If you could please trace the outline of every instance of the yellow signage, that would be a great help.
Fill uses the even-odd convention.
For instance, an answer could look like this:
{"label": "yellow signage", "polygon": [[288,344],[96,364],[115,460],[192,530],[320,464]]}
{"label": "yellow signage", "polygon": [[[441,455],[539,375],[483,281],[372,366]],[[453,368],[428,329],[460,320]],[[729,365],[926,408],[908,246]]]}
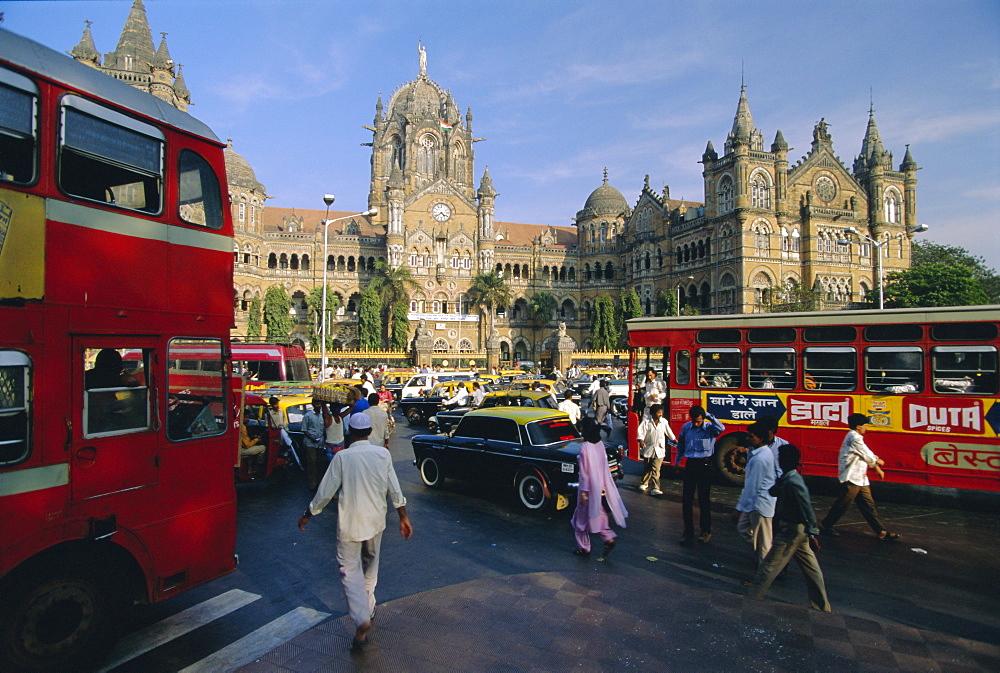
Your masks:
{"label": "yellow signage", "polygon": [[44,198],[0,187],[0,300],[27,299],[41,300],[44,295],[45,250],[45,202]]}

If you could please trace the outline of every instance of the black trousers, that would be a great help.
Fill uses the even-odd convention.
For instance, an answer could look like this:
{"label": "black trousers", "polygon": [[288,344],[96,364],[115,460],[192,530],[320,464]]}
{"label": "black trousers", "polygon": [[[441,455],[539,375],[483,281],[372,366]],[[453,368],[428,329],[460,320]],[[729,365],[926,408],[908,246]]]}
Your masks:
{"label": "black trousers", "polygon": [[712,529],[711,520],[711,506],[712,458],[687,458],[683,481],[682,509],[684,524],[684,536],[692,538],[694,534],[693,515],[694,496],[697,489],[701,533],[710,533]]}

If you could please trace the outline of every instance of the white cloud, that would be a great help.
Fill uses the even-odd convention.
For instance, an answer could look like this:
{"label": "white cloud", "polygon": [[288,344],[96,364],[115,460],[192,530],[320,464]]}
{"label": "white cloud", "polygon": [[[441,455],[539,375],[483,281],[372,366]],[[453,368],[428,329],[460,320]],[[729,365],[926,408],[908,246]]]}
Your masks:
{"label": "white cloud", "polygon": [[991,109],[987,110],[971,110],[944,115],[916,117],[903,126],[899,134],[915,144],[919,143],[942,142],[956,137],[988,130],[994,131],[1000,124],[1000,109]]}

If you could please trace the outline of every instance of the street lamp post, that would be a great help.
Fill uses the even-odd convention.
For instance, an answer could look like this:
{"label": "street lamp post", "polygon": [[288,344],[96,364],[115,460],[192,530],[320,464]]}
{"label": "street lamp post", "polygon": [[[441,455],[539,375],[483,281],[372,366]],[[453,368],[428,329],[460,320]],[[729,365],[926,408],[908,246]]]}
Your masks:
{"label": "street lamp post", "polygon": [[[855,227],[848,227],[843,230],[846,235],[852,234],[856,236],[861,240],[866,241],[875,247],[876,256],[876,275],[878,287],[879,299],[879,309],[884,310],[884,290],[883,267],[882,256],[883,258],[883,248],[888,245],[889,239],[879,241],[861,232]],[[908,233],[914,234],[929,230],[929,225],[925,224],[920,224],[915,227],[908,230]],[[841,239],[837,241],[839,245],[850,245],[849,239]]]}
{"label": "street lamp post", "polygon": [[323,198],[326,208],[325,216],[322,224],[324,228],[323,247],[323,282],[321,304],[321,358],[320,381],[324,380],[328,363],[326,350],[328,323],[327,318],[327,302],[328,246],[328,229],[330,224],[360,216],[364,217],[373,216],[378,213],[378,208],[374,207],[364,212],[333,219],[328,219],[329,209],[335,199],[335,195],[327,194]]}
{"label": "street lamp post", "polygon": [[[681,313],[681,292],[683,281],[677,285],[676,290],[676,316],[680,317]],[[687,280],[694,280],[694,276],[692,275],[687,276]]]}

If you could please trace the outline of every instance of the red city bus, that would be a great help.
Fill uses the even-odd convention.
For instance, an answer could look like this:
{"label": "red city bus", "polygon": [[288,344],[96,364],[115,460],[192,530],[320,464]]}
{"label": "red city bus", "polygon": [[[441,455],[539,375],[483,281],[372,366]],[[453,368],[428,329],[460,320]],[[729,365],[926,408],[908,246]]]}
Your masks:
{"label": "red city bus", "polygon": [[[84,669],[113,643],[120,617],[133,601],[156,602],[235,570],[236,501],[232,467],[237,464],[238,401],[232,392],[229,334],[232,323],[232,223],[227,209],[223,145],[206,125],[155,98],[25,38],[0,29],[0,522],[0,670]],[[198,387],[179,375],[193,367],[201,371]]]}
{"label": "red city bus", "polygon": [[[676,431],[687,420],[690,407],[699,404],[726,424],[726,432],[716,443],[716,464],[723,478],[741,484],[747,451],[738,447],[739,435],[750,422],[769,415],[780,421],[779,436],[801,448],[804,474],[837,477],[839,450],[851,412],[871,417],[869,444],[885,463],[886,480],[901,483],[993,491],[1000,490],[1000,404],[998,400],[1000,332],[1000,306],[964,307],[631,319],[628,323],[632,380],[649,366],[668,372],[669,419]],[[637,417],[632,412],[629,425],[629,456],[638,458],[635,440]]]}
{"label": "red city bus", "polygon": [[247,378],[246,390],[253,391],[270,388],[274,383],[287,382],[310,382],[312,377],[304,350],[299,344],[269,343],[232,343],[234,367]]}

